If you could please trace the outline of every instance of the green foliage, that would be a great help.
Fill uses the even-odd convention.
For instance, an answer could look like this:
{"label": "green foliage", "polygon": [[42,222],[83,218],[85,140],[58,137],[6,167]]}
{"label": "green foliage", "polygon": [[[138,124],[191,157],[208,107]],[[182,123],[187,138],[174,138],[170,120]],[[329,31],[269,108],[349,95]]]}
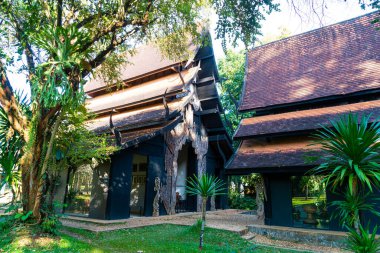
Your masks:
{"label": "green foliage", "polygon": [[224,109],[224,114],[225,116],[224,121],[229,133],[231,136],[236,129],[239,124],[241,119],[252,114],[246,113],[241,114],[238,110],[238,102],[241,94],[245,76],[245,54],[243,51],[238,53],[231,51],[227,51],[226,57],[220,60],[218,64],[219,74],[222,81],[219,86],[221,98],[221,102]]}
{"label": "green foliage", "polygon": [[190,229],[192,232],[199,233],[201,231],[202,223],[202,219],[197,219],[195,223],[190,227]]}
{"label": "green foliage", "polygon": [[266,34],[261,38],[257,40],[257,46],[261,46],[277,40],[280,40],[288,37],[292,35],[292,34],[288,29],[288,28],[282,26],[278,28],[278,31],[276,31],[276,34]]}
{"label": "green foliage", "polygon": [[359,222],[358,218],[361,212],[366,211],[380,217],[380,214],[375,207],[378,200],[377,198],[371,198],[371,193],[364,193],[352,195],[348,189],[344,194],[344,200],[334,201],[329,204],[336,208],[333,217],[339,219],[341,224],[344,228],[346,226],[353,227],[355,224],[355,222]]}
{"label": "green foliage", "polygon": [[322,163],[311,172],[326,175],[323,180],[327,186],[335,190],[339,187],[347,190],[344,194],[344,201],[333,201],[332,205],[338,207],[334,217],[340,218],[340,223],[346,225],[350,231],[349,244],[351,248],[356,252],[377,252],[379,246],[374,244],[374,237],[370,236],[368,229],[363,229],[360,217],[360,212],[367,211],[379,216],[380,214],[375,208],[375,200],[370,198],[374,187],[380,187],[380,141],[380,122],[376,121],[370,124],[370,115],[363,115],[359,122],[357,115],[349,114],[339,118],[337,121],[331,121],[332,128],[324,127],[314,135],[315,140],[313,144],[320,145],[321,149],[324,154],[313,158],[316,160],[322,160]]}
{"label": "green foliage", "polygon": [[229,207],[234,209],[249,210],[254,210],[257,208],[256,201],[253,197],[249,196],[242,195],[237,193],[230,193],[228,197],[228,199]]}
{"label": "green foliage", "polygon": [[109,159],[109,155],[116,151],[116,147],[110,145],[110,141],[106,135],[98,135],[92,131],[88,130],[85,123],[89,120],[91,120],[91,114],[90,116],[83,105],[73,110],[66,110],[64,118],[60,125],[57,134],[57,139],[55,147],[55,155],[54,159],[57,159],[60,166],[68,166],[77,167],[83,164],[93,163],[93,159],[99,162]]}
{"label": "green foliage", "polygon": [[58,230],[61,224],[61,223],[58,216],[54,215],[50,216],[45,217],[41,224],[41,228],[43,232],[55,235],[58,233]]}
{"label": "green foliage", "polygon": [[367,9],[365,8],[369,7],[373,9],[380,9],[380,0],[367,0],[369,1],[363,0],[359,0],[359,3],[362,9]]}
{"label": "green foliage", "polygon": [[41,29],[39,33],[33,35],[32,40],[38,48],[44,50],[49,57],[47,61],[37,66],[35,78],[32,79],[32,89],[33,99],[37,101],[45,107],[50,108],[59,104],[63,106],[70,106],[70,108],[75,108],[79,105],[83,104],[85,98],[83,88],[84,81],[79,74],[83,69],[82,63],[89,57],[89,49],[83,51],[82,46],[91,40],[87,32],[79,30],[76,26],[72,24],[65,28],[48,25]]}
{"label": "green foliage", "polygon": [[[18,194],[18,190],[20,185],[21,175],[19,168],[19,161],[22,155],[22,148],[24,143],[20,135],[16,132],[15,132],[10,123],[8,116],[4,110],[4,109],[0,104],[0,189],[5,186],[7,186],[11,189],[13,196],[12,203],[16,197],[15,195]],[[30,117],[29,103],[26,97],[21,93],[16,92],[16,100],[21,107],[26,116]]]}
{"label": "green foliage", "polygon": [[14,219],[19,221],[24,222],[28,220],[31,216],[32,215],[32,211],[30,211],[25,213],[20,212],[22,213],[17,213],[14,215]]}
{"label": "green foliage", "polygon": [[329,174],[324,180],[326,184],[331,185],[335,190],[337,186],[348,185],[351,194],[355,191],[358,186],[367,187],[372,192],[373,186],[380,187],[380,153],[380,122],[369,124],[370,116],[363,116],[359,122],[357,115],[349,114],[341,117],[339,120],[331,122],[332,128],[325,127],[313,136],[315,140],[314,144],[321,145],[321,148],[325,155],[319,157],[322,159],[322,164],[312,171],[315,173]]}
{"label": "green foliage", "polygon": [[[227,0],[221,1],[213,0],[213,4],[215,7],[216,12],[219,17],[217,24],[217,38],[228,38],[235,47],[238,40],[242,40],[247,48],[252,46],[260,32],[261,27],[260,22],[265,19],[264,13],[270,14],[273,11],[279,11],[279,5],[270,0],[259,1],[255,0],[240,0],[242,1]],[[223,44],[224,49],[226,52],[226,42],[224,39]]]}
{"label": "green foliage", "polygon": [[41,224],[41,228],[40,228],[43,233],[47,233],[53,235],[58,235],[58,232],[62,225],[60,218],[64,215],[61,213],[55,211],[66,207],[66,204],[62,204],[54,200],[53,204],[53,208],[51,208],[47,206],[43,206],[44,218]]}
{"label": "green foliage", "polygon": [[376,253],[380,251],[380,241],[376,239],[376,233],[378,228],[376,225],[371,234],[368,225],[365,229],[361,224],[359,227],[360,232],[356,231],[355,229],[349,228],[348,227],[349,231],[348,246],[350,250],[356,253]]}
{"label": "green foliage", "polygon": [[[221,81],[219,86],[221,102],[223,107],[225,116],[224,121],[228,131],[231,136],[237,128],[240,122],[244,118],[251,117],[253,113],[242,113],[238,111],[240,97],[242,93],[242,89],[245,77],[246,63],[246,51],[235,52],[227,49],[225,58],[221,59],[218,64],[219,73]],[[278,35],[272,36],[265,36],[257,42],[260,45],[291,36],[290,32],[285,28],[281,28]]]}
{"label": "green foliage", "polygon": [[199,177],[195,175],[193,177],[189,177],[187,181],[188,183],[186,187],[186,190],[188,194],[193,195],[198,195],[204,198],[210,197],[218,195],[224,195],[226,194],[226,190],[224,182],[217,178],[212,175],[206,173],[204,174],[203,174]]}

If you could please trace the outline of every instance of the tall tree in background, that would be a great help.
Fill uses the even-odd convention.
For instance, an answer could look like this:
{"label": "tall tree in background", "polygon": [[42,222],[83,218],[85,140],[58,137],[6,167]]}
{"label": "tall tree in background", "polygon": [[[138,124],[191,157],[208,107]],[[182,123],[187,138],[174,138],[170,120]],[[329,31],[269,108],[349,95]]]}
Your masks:
{"label": "tall tree in background", "polygon": [[[205,20],[203,16],[207,8],[214,8],[219,17],[216,31],[219,38],[236,42],[239,38],[247,45],[252,45],[260,28],[260,23],[264,18],[263,13],[269,13],[278,7],[269,0],[242,0],[237,2],[232,0],[106,0],[93,1],[46,0],[2,0],[0,4],[0,103],[10,123],[10,129],[23,140],[22,155],[17,166],[21,169],[23,212],[32,211],[34,218],[41,222],[42,215],[41,211],[46,180],[51,172],[51,164],[54,159],[54,147],[60,123],[65,121],[70,113],[83,105],[85,98],[83,87],[89,75],[96,69],[108,83],[116,81],[118,76],[110,74],[118,72],[118,67],[127,60],[125,53],[131,53],[136,44],[143,43],[149,40],[159,43],[164,53],[175,52],[170,58],[187,57],[183,53],[187,47],[188,37],[199,38],[198,25]],[[7,74],[11,70],[24,72],[27,76],[27,84],[31,91],[30,115],[25,114],[16,98]]]}
{"label": "tall tree in background", "polygon": [[[242,89],[244,81],[245,75],[246,54],[245,51],[235,52],[231,50],[227,50],[225,58],[219,61],[218,65],[221,82],[219,88],[221,92],[221,102],[224,109],[224,121],[227,127],[229,134],[232,135],[238,126],[241,120],[246,117],[250,117],[253,113],[241,113],[238,111],[240,96],[242,93]],[[290,36],[291,32],[285,27],[279,27],[279,28],[276,34],[269,34],[257,39],[254,46],[259,46],[264,45],[273,41],[279,40]]]}

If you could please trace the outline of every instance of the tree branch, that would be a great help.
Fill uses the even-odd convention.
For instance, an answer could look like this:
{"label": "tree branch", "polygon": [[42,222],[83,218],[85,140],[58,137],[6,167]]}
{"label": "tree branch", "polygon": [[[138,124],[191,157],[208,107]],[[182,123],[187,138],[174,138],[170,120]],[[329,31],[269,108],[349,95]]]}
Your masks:
{"label": "tree branch", "polygon": [[19,133],[23,138],[25,142],[29,142],[28,127],[27,129],[28,123],[27,117],[22,114],[22,111],[14,95],[14,93],[6,73],[6,70],[0,58],[0,103],[8,117],[8,119],[13,129]]}
{"label": "tree branch", "polygon": [[58,0],[57,3],[57,27],[61,27],[62,25],[62,20],[63,4],[63,0]]}
{"label": "tree branch", "polygon": [[[91,69],[94,69],[103,63],[109,53],[115,50],[117,46],[118,46],[126,41],[129,37],[140,29],[139,27],[135,27],[124,35],[122,38],[117,39],[115,34],[113,34],[111,41],[107,47],[102,51],[97,54],[89,63],[91,67]],[[89,70],[85,70],[81,73],[83,78],[88,75],[90,71]]]}

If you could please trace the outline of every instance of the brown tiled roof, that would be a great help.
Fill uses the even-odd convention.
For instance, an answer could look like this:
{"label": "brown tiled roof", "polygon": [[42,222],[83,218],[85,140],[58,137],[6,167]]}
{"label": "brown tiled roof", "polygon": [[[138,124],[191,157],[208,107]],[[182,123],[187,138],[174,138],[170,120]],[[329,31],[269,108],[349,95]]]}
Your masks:
{"label": "brown tiled roof", "polygon": [[310,146],[310,140],[303,137],[295,137],[271,143],[263,143],[253,140],[244,140],[239,148],[228,163],[227,169],[243,169],[276,168],[298,166],[308,166],[315,165],[317,162],[310,163],[306,162],[306,157],[315,155],[318,149],[314,146]]}
{"label": "brown tiled roof", "polygon": [[380,89],[380,31],[375,29],[378,25],[370,24],[377,17],[379,13],[372,13],[367,15],[298,35],[255,48],[248,52],[246,80],[239,110],[250,110],[299,102],[348,94],[366,90]]}
{"label": "brown tiled roof", "polygon": [[[184,87],[180,75],[176,73],[147,82],[137,86],[135,86],[118,91],[88,99],[86,102],[86,107],[89,111],[94,113],[108,111],[116,108],[120,108],[137,103],[141,103],[148,100],[156,98],[160,99],[165,94],[165,90],[169,94],[177,91],[177,92],[181,91]],[[181,72],[183,79],[186,84],[190,82],[195,76],[198,70],[198,66]]]}
{"label": "brown tiled roof", "polygon": [[[127,57],[127,63],[121,68],[120,79],[124,81],[126,80],[138,78],[138,77],[164,69],[170,68],[170,67],[178,65],[181,61],[170,60],[164,57],[161,53],[158,48],[153,45],[143,45],[136,49],[136,53],[131,56]],[[106,86],[104,80],[98,78],[90,80],[84,87],[85,92],[90,92],[102,88]],[[197,47],[190,43],[189,48],[195,54],[198,49]]]}
{"label": "brown tiled roof", "polygon": [[235,134],[234,138],[241,138],[249,136],[256,136],[268,134],[283,133],[310,130],[321,128],[321,124],[326,126],[330,125],[330,120],[336,119],[340,116],[351,112],[360,115],[358,116],[372,114],[372,120],[376,119],[380,117],[380,100],[376,100],[372,101],[364,102],[315,109],[305,110],[262,116],[247,118],[242,120]]}
{"label": "brown tiled roof", "polygon": [[[113,115],[112,119],[114,126],[120,130],[127,128],[131,128],[149,123],[149,125],[157,124],[164,120],[166,112],[163,104],[159,104],[157,105],[149,106],[128,111]],[[87,122],[87,129],[97,132],[110,132],[110,115],[100,117]],[[169,109],[169,113],[173,113],[178,112],[184,107],[184,105],[188,99],[188,97],[184,97],[168,104]]]}

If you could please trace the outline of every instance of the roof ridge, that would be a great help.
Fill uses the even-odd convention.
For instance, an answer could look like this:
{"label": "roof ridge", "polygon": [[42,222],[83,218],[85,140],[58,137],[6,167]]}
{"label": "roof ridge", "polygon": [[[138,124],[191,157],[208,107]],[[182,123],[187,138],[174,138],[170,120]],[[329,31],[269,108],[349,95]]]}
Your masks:
{"label": "roof ridge", "polygon": [[319,30],[320,30],[333,27],[339,25],[352,22],[368,16],[371,16],[377,13],[380,14],[380,10],[378,10],[368,13],[349,19],[345,20],[335,23],[317,28],[301,33],[293,35],[290,36],[285,38],[273,41],[266,44],[255,47],[249,50],[248,53],[249,53],[258,49],[266,47],[285,41],[290,40],[296,37],[300,37],[306,35],[310,33],[313,33]]}

